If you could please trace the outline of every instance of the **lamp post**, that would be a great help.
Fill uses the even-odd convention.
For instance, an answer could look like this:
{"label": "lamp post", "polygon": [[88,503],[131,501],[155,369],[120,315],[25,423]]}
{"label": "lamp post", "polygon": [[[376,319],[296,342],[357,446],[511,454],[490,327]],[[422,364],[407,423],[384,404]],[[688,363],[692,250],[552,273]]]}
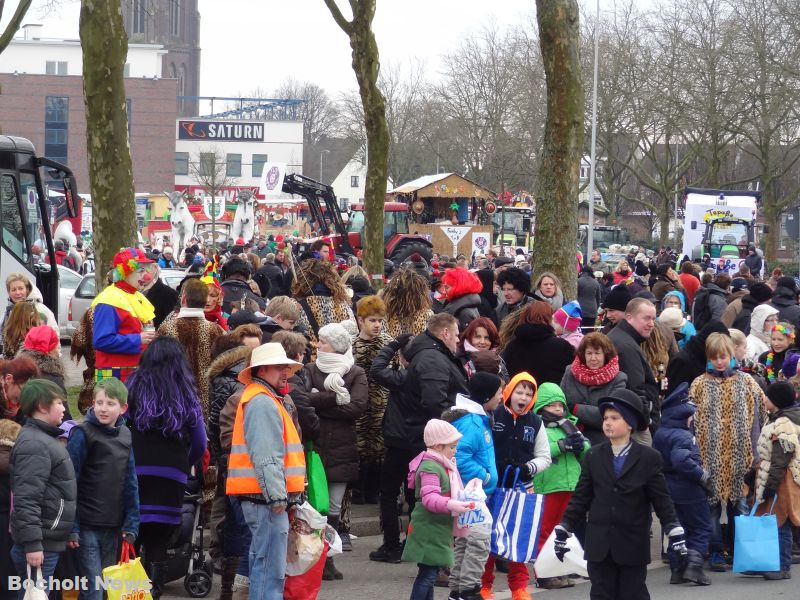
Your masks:
{"label": "lamp post", "polygon": [[600,0],[597,0],[596,9],[596,20],[594,34],[594,53],[593,76],[592,109],[591,134],[590,165],[588,216],[586,265],[590,259],[593,248],[594,206],[596,163],[596,132],[597,110],[598,65],[599,52]]}
{"label": "lamp post", "polygon": [[322,182],[322,177],[323,159],[323,155],[330,152],[330,150],[326,149],[325,149],[320,152],[320,166],[319,181]]}

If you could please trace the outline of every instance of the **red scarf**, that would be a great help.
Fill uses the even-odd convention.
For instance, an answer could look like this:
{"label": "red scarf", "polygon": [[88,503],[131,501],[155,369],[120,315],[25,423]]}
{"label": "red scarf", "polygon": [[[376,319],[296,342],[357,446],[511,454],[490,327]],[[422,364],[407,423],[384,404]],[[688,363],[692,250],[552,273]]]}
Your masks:
{"label": "red scarf", "polygon": [[204,313],[206,320],[210,322],[217,323],[223,330],[228,331],[229,327],[228,326],[227,319],[224,317],[220,306],[218,305],[214,310],[210,311],[205,311]]}
{"label": "red scarf", "polygon": [[588,386],[599,386],[607,384],[615,378],[619,372],[619,364],[618,357],[614,357],[602,367],[598,369],[590,369],[580,361],[579,356],[576,355],[572,364],[572,373],[575,378],[580,384]]}

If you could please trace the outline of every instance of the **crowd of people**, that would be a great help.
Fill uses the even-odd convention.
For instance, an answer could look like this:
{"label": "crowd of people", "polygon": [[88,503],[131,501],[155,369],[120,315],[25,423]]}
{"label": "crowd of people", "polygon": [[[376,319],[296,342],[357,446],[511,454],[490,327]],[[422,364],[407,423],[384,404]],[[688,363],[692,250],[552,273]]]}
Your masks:
{"label": "crowd of people", "polygon": [[[779,517],[780,570],[753,574],[768,580],[789,579],[792,562],[800,562],[800,379],[795,334],[800,322],[797,281],[778,272],[763,282],[761,265],[743,263],[736,274],[714,273],[710,261],[675,263],[667,248],[651,258],[633,253],[613,268],[595,250],[580,271],[575,298],[570,298],[553,272],[532,273],[528,262],[499,255],[410,257],[401,266],[387,263],[380,292],[356,260],[337,259],[330,242],[320,239],[302,253],[276,237],[247,244],[242,239],[213,258],[198,245],[189,248],[178,264],[171,250],[124,248],[115,256],[107,284],[79,323],[70,352],[87,363],[76,416],[68,409],[59,339],[46,308],[24,274],[9,275],[0,375],[0,571],[25,577],[27,566],[39,567],[43,577],[94,576],[118,560],[121,544],[133,544],[141,551],[156,597],[171,578],[169,556],[181,525],[181,511],[187,489],[201,492],[211,531],[210,555],[221,578],[220,600],[282,598],[292,508],[305,497],[307,452],[318,453],[327,478],[328,524],[337,531],[346,552],[359,542],[349,537],[352,504],[378,504],[384,543],[369,555],[371,562],[419,564],[418,576],[408,583],[412,600],[431,600],[435,584],[450,587],[450,600],[492,599],[496,569],[506,571],[513,600],[530,598],[529,585],[552,589],[575,585],[570,577],[538,577],[532,567],[492,556],[488,532],[458,528],[457,516],[475,508],[461,493],[479,486],[487,496],[519,479],[529,492],[545,495],[538,548],[554,533],[556,554],[566,552],[571,535],[582,542],[594,598],[645,599],[653,509],[660,521],[673,584],[710,585],[706,570],[727,571],[733,561],[733,518],[754,506]],[[187,274],[176,291],[159,280],[159,269],[183,267]],[[329,586],[344,577],[329,556],[321,576]],[[80,597],[99,600],[102,593],[92,588]],[[411,524],[400,525],[406,507]]]}

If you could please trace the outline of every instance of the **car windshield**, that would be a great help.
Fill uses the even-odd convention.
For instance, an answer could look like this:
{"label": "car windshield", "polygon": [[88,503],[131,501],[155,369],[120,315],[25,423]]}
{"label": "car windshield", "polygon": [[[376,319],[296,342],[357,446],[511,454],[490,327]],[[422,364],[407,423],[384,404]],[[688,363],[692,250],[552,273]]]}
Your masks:
{"label": "car windshield", "polygon": [[712,244],[737,245],[744,245],[748,244],[747,227],[744,223],[714,223],[711,231],[709,243]]}
{"label": "car windshield", "polygon": [[347,230],[353,232],[361,232],[364,227],[364,211],[353,211],[350,215]]}

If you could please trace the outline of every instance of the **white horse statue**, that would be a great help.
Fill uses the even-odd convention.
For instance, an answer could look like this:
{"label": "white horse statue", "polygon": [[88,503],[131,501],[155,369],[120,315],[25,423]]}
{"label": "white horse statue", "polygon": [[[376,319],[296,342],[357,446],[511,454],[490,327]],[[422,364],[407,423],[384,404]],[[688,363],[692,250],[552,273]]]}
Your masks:
{"label": "white horse statue", "polygon": [[174,255],[176,258],[181,256],[181,252],[187,247],[189,239],[194,235],[195,225],[195,220],[188,209],[185,192],[175,191],[173,192],[164,192],[168,197],[171,207],[170,221],[171,229],[171,239],[174,251]]}
{"label": "white horse statue", "polygon": [[243,238],[247,243],[253,239],[255,215],[254,212],[255,196],[252,190],[240,190],[237,195],[238,203],[234,217],[232,232],[232,237],[235,239]]}

